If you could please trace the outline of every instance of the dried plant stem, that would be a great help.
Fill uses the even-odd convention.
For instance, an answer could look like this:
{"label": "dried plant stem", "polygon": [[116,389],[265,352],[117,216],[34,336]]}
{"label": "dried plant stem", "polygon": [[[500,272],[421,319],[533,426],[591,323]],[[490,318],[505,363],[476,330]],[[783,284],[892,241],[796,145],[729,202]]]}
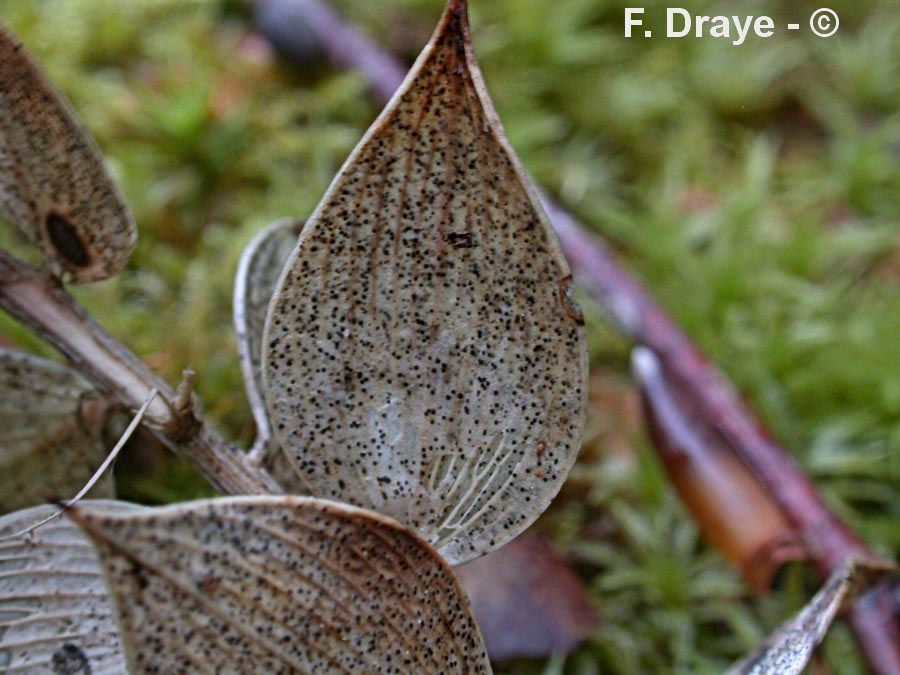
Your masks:
{"label": "dried plant stem", "polygon": [[51,274],[32,268],[0,250],[0,306],[33,330],[43,339],[64,354],[83,375],[114,396],[129,409],[139,408],[155,389],[158,393],[148,407],[144,424],[168,447],[191,461],[216,488],[227,494],[279,494],[281,488],[264,470],[249,463],[246,455],[217,435],[194,411],[189,388],[177,393],[153,373],[132,353],[97,324]]}
{"label": "dried plant stem", "polygon": [[[777,444],[720,371],[712,365],[637,280],[619,265],[613,253],[581,223],[544,193],[542,199],[580,286],[591,294],[627,337],[652,350],[683,382],[704,413],[771,494],[802,538],[824,579],[851,557],[874,559],[874,554],[826,505],[816,487],[784,449]],[[385,105],[402,81],[407,69],[398,61],[341,19],[328,5],[318,0],[291,0],[295,13],[300,14],[318,39],[329,60],[337,67],[355,69],[365,77],[376,100]],[[863,595],[850,610],[848,618],[870,666],[877,673],[900,673],[900,626],[897,617],[897,602],[884,586]]]}
{"label": "dried plant stem", "polygon": [[747,467],[699,413],[694,401],[681,391],[678,381],[665,370],[654,352],[644,347],[636,347],[632,352],[632,372],[640,390],[645,419],[659,457],[670,479],[709,542],[742,571],[751,588],[759,594],[768,589],[777,570],[788,560],[807,560],[808,553],[795,529],[787,520],[782,510]]}

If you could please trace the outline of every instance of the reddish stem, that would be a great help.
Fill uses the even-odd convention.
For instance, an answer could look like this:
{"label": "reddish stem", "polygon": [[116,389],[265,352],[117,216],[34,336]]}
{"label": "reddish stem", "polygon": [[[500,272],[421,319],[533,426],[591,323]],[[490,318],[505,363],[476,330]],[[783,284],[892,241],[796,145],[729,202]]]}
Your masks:
{"label": "reddish stem", "polygon": [[[797,528],[824,578],[851,556],[875,558],[865,544],[830,511],[816,488],[791,457],[770,436],[723,375],[702,354],[633,276],[620,267],[611,251],[570,214],[543,193],[544,204],[579,283],[598,303],[628,337],[654,351],[667,369],[679,378],[703,411],[709,424],[717,429],[781,507],[787,519]],[[407,68],[345,22],[330,7],[318,0],[277,0],[292,3],[292,8],[316,35],[327,56],[335,66],[356,70],[366,78],[378,103],[385,105],[404,78]],[[897,601],[891,594],[871,592],[860,598],[849,613],[849,621],[874,672],[893,675],[900,673],[900,630]]]}
{"label": "reddish stem", "polygon": [[[666,369],[674,374],[702,412],[708,423],[715,428],[766,489],[801,536],[821,576],[824,580],[850,556],[874,558],[874,553],[826,505],[816,487],[787,452],[778,445],[721,372],[708,360],[635,278],[618,265],[612,252],[570,215],[552,201],[545,199],[545,205],[578,281],[584,290],[589,292],[626,335],[656,353]],[[897,675],[900,671],[900,603],[885,585],[860,597],[849,610],[847,617],[861,650],[873,672],[882,675]]]}
{"label": "reddish stem", "polygon": [[638,346],[632,353],[632,370],[640,391],[648,428],[658,454],[671,482],[694,517],[707,540],[742,571],[748,583],[756,593],[765,593],[778,569],[788,560],[806,560],[808,554],[797,533],[784,516],[783,511],[721,436],[710,427],[693,399],[681,390],[680,383],[666,370],[652,350]]}
{"label": "reddish stem", "polygon": [[849,556],[872,557],[865,545],[828,509],[814,485],[788,454],[777,445],[718,369],[714,367],[641,285],[618,265],[609,249],[557,205],[548,202],[548,211],[580,285],[593,295],[625,334],[654,352],[662,362],[664,368],[675,375],[702,410],[706,419],[738,453],[780,505],[789,519],[801,534],[823,576],[827,576]]}
{"label": "reddish stem", "polygon": [[[286,18],[298,17],[303,21],[304,27],[314,34],[330,63],[337,68],[351,70],[361,73],[369,85],[374,99],[383,105],[388,101],[401,84],[407,72],[408,68],[392,55],[382,50],[371,40],[346,22],[328,5],[318,0],[289,0],[290,15]],[[261,6],[269,2],[283,2],[283,0],[257,0]]]}

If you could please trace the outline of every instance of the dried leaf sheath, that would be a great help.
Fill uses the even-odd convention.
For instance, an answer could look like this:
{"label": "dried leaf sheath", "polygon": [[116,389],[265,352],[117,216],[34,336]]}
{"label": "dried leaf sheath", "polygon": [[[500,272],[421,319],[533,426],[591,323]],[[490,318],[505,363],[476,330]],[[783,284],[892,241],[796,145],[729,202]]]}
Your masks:
{"label": "dried leaf sheath", "polygon": [[464,2],[451,2],[430,42],[400,90],[347,161],[304,230],[282,278],[267,319],[264,362],[267,399],[276,433],[311,493],[371,508],[411,525],[455,564],[503,544],[529,525],[556,494],[578,452],[584,420],[587,356],[580,312],[571,297],[569,270],[546,218],[502,130],[472,53]]}
{"label": "dried leaf sheath", "polygon": [[114,275],[125,265],[136,243],[136,229],[131,215],[106,170],[96,144],[15,37],[0,25],[0,215],[14,223],[28,238],[40,246],[55,272],[67,271],[75,282],[95,281]]}
{"label": "dried leaf sheath", "polygon": [[632,367],[635,379],[639,386],[647,424],[656,449],[669,478],[710,543],[741,570],[749,584],[759,593],[764,593],[781,565],[790,560],[801,560],[808,557],[798,534],[789,524],[778,505],[741,460],[727,441],[704,417],[690,391],[677,376],[671,372],[652,350],[639,346],[632,352]]}

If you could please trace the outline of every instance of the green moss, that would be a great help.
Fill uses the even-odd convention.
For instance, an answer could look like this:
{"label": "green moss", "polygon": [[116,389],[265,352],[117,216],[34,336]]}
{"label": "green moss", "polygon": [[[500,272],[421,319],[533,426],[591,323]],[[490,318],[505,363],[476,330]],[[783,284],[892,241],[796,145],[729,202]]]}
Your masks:
{"label": "green moss", "polygon": [[[472,2],[475,41],[495,103],[528,170],[612,244],[680,323],[725,371],[818,482],[830,504],[882,553],[900,554],[900,230],[900,20],[893,0],[831,3],[843,20],[838,36],[826,40],[787,31],[737,47],[712,40],[624,39],[622,2],[608,0]],[[0,0],[0,16],[28,44],[98,138],[138,218],[141,242],[125,275],[77,293],[98,319],[172,383],[191,367],[209,416],[237,443],[250,444],[254,428],[240,385],[230,314],[231,283],[241,248],[262,225],[279,216],[306,216],[377,111],[357,75],[330,71],[301,75],[274,59],[248,30],[246,7],[236,2],[147,0],[112,3],[90,0]],[[715,672],[749,648],[807,597],[812,582],[803,570],[790,569],[776,594],[754,601],[734,571],[700,541],[694,526],[673,496],[644,439],[629,460],[609,453],[600,439],[573,475],[573,482],[542,523],[583,567],[605,623],[577,653],[542,664],[515,664],[509,672]],[[441,8],[441,0],[342,0],[335,4],[375,37],[410,59],[424,42]],[[197,496],[204,488],[200,479],[161,455],[123,479],[129,496],[157,502]],[[588,307],[593,362],[626,378],[627,345]],[[841,627],[823,650],[836,672],[860,672],[850,639]],[[773,15],[779,25],[808,16],[817,3],[758,0],[751,11]],[[704,13],[751,12],[750,4],[682,2]],[[35,340],[3,318],[2,339],[40,349]],[[605,538],[592,534],[599,518],[605,523]]]}

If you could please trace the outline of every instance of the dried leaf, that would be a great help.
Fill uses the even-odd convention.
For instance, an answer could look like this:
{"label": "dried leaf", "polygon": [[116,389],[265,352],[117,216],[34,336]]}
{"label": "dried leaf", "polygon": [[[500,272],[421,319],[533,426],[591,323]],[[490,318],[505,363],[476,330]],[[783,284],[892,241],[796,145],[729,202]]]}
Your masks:
{"label": "dried leaf", "polygon": [[837,614],[852,603],[856,596],[875,581],[888,575],[897,576],[898,568],[892,564],[854,559],[831,575],[825,584],[807,605],[792,619],[776,631],[758,650],[735,665],[728,671],[729,675],[799,675],[807,665],[815,648],[821,643]]}
{"label": "dried leaf", "polygon": [[311,673],[407,672],[430,673],[489,673],[490,667],[467,599],[447,564],[412,531],[382,516],[335,503],[299,497],[235,497],[146,510],[133,514],[117,514],[93,505],[72,509],[71,515],[93,539],[104,565],[118,612],[130,673],[218,672]]}
{"label": "dried leaf", "polygon": [[256,235],[246,247],[241,258],[236,277],[233,307],[235,325],[241,368],[252,412],[257,425],[258,437],[264,440],[271,438],[272,434],[263,395],[261,362],[263,333],[267,309],[273,295],[284,265],[296,245],[304,221],[284,219],[273,223]]}
{"label": "dried leaf", "polygon": [[587,390],[587,354],[581,313],[573,299],[569,268],[531,186],[504,135],[472,52],[464,1],[451,0],[431,40],[400,90],[349,158],[307,224],[281,279],[267,318],[264,363],[267,401],[277,436],[310,493],[371,508],[412,526],[453,563],[464,562],[513,539],[543,511],[562,485],[580,446]]}
{"label": "dried leaf", "polygon": [[[0,671],[11,673],[85,673],[119,675],[125,671],[124,657],[112,603],[94,547],[77,526],[63,517],[45,524],[26,537],[15,539],[2,539],[22,530],[56,511],[56,506],[44,505],[3,516],[0,520]],[[114,502],[95,502],[111,512],[136,510],[140,507]]]}
{"label": "dried leaf", "polygon": [[83,128],[62,97],[47,80],[37,65],[11,33],[0,27],[0,215],[17,225],[29,239],[40,246],[55,273],[66,271],[75,282],[95,281],[115,275],[126,263],[136,243],[136,229],[133,219],[106,170],[100,153],[90,134]]}
{"label": "dried leaf", "polygon": [[491,553],[455,569],[470,599],[492,661],[523,657],[546,657],[571,650],[595,628],[598,622],[598,614],[589,601],[586,587],[566,559],[561,556],[540,536],[525,534]]}
{"label": "dried leaf", "polygon": [[[10,511],[59,498],[70,497],[85,485],[106,457],[107,450],[103,442],[103,429],[109,413],[109,401],[74,371],[62,365],[19,352],[0,348],[0,511]],[[92,496],[112,496],[113,481],[108,474],[91,491]]]}
{"label": "dried leaf", "polygon": [[759,592],[765,592],[777,571],[786,561],[807,559],[807,554],[799,536],[782,512],[780,507],[725,440],[709,422],[690,395],[650,348],[637,347],[633,353],[632,368],[640,389],[647,420],[656,448],[669,477],[710,543],[741,570],[749,585]]}
{"label": "dried leaf", "polygon": [[279,484],[283,488],[284,494],[297,495],[308,495],[309,493],[305,485],[299,478],[290,459],[284,450],[273,438],[262,448],[259,461],[263,467]]}
{"label": "dried leaf", "polygon": [[268,306],[285,263],[296,245],[298,236],[303,227],[303,221],[284,219],[271,224],[252,239],[242,254],[236,278],[234,298],[234,320],[241,366],[248,397],[257,427],[257,437],[254,447],[259,461],[289,494],[303,494],[307,492],[284,451],[274,438],[264,401],[261,362],[264,325]]}

